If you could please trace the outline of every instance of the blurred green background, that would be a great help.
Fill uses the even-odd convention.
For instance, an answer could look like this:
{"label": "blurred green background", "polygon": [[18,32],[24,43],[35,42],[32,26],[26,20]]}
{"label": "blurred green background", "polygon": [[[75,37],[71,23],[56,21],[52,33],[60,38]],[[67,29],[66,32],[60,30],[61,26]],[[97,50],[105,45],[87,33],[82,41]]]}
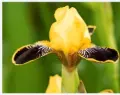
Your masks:
{"label": "blurred green background", "polygon": [[[120,7],[120,3],[83,3],[40,3],[32,2],[26,3],[20,2],[22,3],[16,2],[18,3],[10,2],[3,2],[3,57],[3,75],[2,79],[3,81],[2,83],[3,89],[2,89],[4,93],[44,93],[47,87],[49,79],[49,76],[57,74],[61,75],[61,63],[57,57],[53,54],[44,57],[34,61],[29,64],[22,66],[16,66],[12,64],[11,59],[12,56],[15,50],[20,47],[24,45],[35,43],[36,41],[43,40],[49,40],[49,31],[51,24],[55,21],[54,17],[54,13],[57,8],[62,7],[68,5],[71,7],[75,7],[85,21],[87,25],[96,25],[97,27],[94,34],[92,36],[92,42],[100,46],[105,46],[114,48],[120,51],[120,11],[119,13]],[[83,81],[86,87],[87,92],[89,93],[94,92],[96,93],[102,91],[100,90],[108,89],[112,89],[114,92],[119,93],[120,91],[120,64],[119,60],[118,62],[114,64],[110,63],[102,64],[98,64],[86,61],[87,60],[82,60],[78,66],[79,75],[80,77]]]}

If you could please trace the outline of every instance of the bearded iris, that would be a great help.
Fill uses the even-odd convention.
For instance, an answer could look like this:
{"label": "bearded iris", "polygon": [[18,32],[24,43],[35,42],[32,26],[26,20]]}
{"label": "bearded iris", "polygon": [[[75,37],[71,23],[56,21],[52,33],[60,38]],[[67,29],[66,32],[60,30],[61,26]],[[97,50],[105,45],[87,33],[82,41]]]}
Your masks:
{"label": "bearded iris", "polygon": [[107,62],[115,62],[118,58],[118,54],[116,50],[109,48],[105,48],[94,45],[91,41],[91,35],[93,34],[95,27],[96,26],[89,25],[91,26],[87,26],[86,24],[75,8],[69,8],[69,6],[65,6],[65,7],[58,8],[55,12],[54,16],[55,16],[56,21],[51,25],[49,35],[50,41],[39,41],[34,44],[24,46],[20,48],[13,54],[12,61],[15,65],[22,65],[34,60],[40,57],[42,57],[50,53],[53,53],[57,55],[61,61],[62,65],[62,84],[61,89],[62,87],[62,92],[77,92],[78,90],[77,91],[79,84],[79,79],[77,71],[77,66],[80,60],[83,58],[90,61],[102,63]]}

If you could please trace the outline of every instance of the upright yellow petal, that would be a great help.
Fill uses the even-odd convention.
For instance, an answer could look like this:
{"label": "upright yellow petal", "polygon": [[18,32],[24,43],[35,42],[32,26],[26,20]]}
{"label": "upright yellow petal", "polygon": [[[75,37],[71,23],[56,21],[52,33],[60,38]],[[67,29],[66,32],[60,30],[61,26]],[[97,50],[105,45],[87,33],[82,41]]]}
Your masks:
{"label": "upright yellow petal", "polygon": [[55,12],[54,16],[57,22],[58,21],[59,21],[63,19],[66,13],[69,9],[69,6],[64,6],[66,7],[58,8]]}
{"label": "upright yellow petal", "polygon": [[81,48],[83,44],[89,44],[91,41],[90,36],[88,32],[88,29],[86,24],[79,14],[76,9],[72,7],[73,8],[69,8],[68,6],[64,6],[66,7],[59,8],[56,10],[54,15],[56,20],[57,21],[53,23],[50,29],[50,34],[49,34],[52,47],[56,49],[56,50],[60,50],[64,52],[66,54],[71,51],[74,52]]}

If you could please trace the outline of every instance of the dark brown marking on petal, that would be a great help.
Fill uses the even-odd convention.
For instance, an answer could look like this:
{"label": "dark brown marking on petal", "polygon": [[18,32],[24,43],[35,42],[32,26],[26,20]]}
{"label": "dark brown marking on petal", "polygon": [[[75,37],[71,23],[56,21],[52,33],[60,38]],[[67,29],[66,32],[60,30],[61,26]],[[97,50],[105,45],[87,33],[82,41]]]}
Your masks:
{"label": "dark brown marking on petal", "polygon": [[29,49],[26,47],[24,47],[21,49],[15,54],[14,59],[15,60],[21,55]]}
{"label": "dark brown marking on petal", "polygon": [[115,61],[118,59],[118,54],[116,50],[109,48],[93,47],[92,48],[88,48],[84,50],[80,50],[78,53],[85,58],[89,60],[89,58],[94,59],[98,61],[102,61],[103,62],[108,60]]}
{"label": "dark brown marking on petal", "polygon": [[92,35],[96,27],[97,26],[88,26],[88,30],[90,35]]}
{"label": "dark brown marking on petal", "polygon": [[31,45],[29,46],[27,46],[20,49],[18,50],[20,51],[16,52],[16,55],[15,53],[13,60],[14,58],[15,64],[23,64],[30,61],[38,58],[46,55],[52,51],[52,49],[46,46],[40,45],[32,45],[34,46]]}
{"label": "dark brown marking on petal", "polygon": [[94,28],[90,27],[92,28],[88,28],[89,32],[89,33],[93,33]]}

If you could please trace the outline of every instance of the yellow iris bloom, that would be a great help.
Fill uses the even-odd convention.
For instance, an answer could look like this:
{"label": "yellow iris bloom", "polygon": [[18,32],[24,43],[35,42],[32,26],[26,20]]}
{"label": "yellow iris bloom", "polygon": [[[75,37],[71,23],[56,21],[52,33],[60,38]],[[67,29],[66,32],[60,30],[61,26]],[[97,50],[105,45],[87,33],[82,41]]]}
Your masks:
{"label": "yellow iris bloom", "polygon": [[[55,12],[54,16],[56,21],[51,25],[49,35],[50,41],[39,41],[34,44],[27,45],[20,48],[16,50],[17,51],[13,54],[12,61],[15,65],[22,65],[29,62],[34,60],[40,57],[42,57],[50,53],[52,53],[56,54],[59,58],[63,65],[62,70],[62,75],[64,78],[62,77],[64,82],[64,87],[62,87],[63,92],[76,92],[79,82],[79,77],[76,69],[77,65],[82,58],[86,58],[85,59],[90,61],[102,63],[107,62],[115,62],[118,58],[118,54],[116,50],[109,48],[104,48],[97,46],[93,45],[91,41],[91,36],[96,27],[91,25],[87,26],[86,24],[80,15],[74,7],[69,8],[69,6],[65,6],[65,7],[58,8]],[[58,85],[56,79],[53,77],[50,78],[53,80],[50,80],[50,86],[47,87],[50,88],[46,91],[49,92],[51,91],[56,92],[60,92],[60,84]],[[67,82],[67,77],[64,76],[68,76],[69,76],[70,80],[68,81]],[[53,84],[54,80],[57,83]],[[72,87],[68,85],[71,83]],[[59,83],[60,82],[60,78],[57,79],[59,79]],[[53,86],[53,90],[52,88]]]}
{"label": "yellow iris bloom", "polygon": [[56,20],[51,26],[49,34],[50,41],[40,41],[34,44],[24,46],[20,48],[14,53],[12,58],[12,62],[17,65],[23,64],[25,63],[33,60],[46,55],[50,53],[54,53],[59,57],[62,62],[63,65],[71,71],[74,69],[82,57],[90,61],[99,62],[113,62],[117,60],[118,58],[118,54],[116,50],[108,48],[104,48],[98,47],[92,44],[91,41],[91,36],[93,32],[96,27],[94,26],[87,26],[83,19],[82,18],[74,7],[69,8],[69,6],[65,6],[65,7],[58,8],[55,12],[54,17],[55,15],[55,20]]}

